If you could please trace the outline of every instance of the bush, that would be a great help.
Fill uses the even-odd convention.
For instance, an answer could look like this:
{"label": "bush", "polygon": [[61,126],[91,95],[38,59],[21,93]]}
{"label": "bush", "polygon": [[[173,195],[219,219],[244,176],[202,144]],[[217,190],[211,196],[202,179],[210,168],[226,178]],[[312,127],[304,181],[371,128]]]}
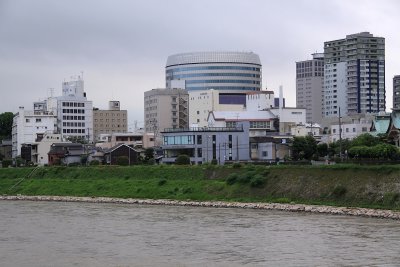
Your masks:
{"label": "bush", "polygon": [[265,182],[265,178],[262,175],[258,174],[256,175],[250,179],[250,186],[253,187],[261,187],[263,186]]}
{"label": "bush", "polygon": [[89,164],[92,166],[96,166],[101,164],[100,163],[98,160],[92,160],[92,162],[91,160]]}
{"label": "bush", "polygon": [[233,163],[232,167],[235,168],[241,168],[242,167],[241,163],[238,162],[234,162],[236,163]]}
{"label": "bush", "polygon": [[178,165],[190,165],[190,157],[184,154],[179,155],[176,159],[175,162]]}
{"label": "bush", "polygon": [[5,168],[10,167],[8,166],[12,165],[12,160],[3,160],[2,163],[2,167]]}
{"label": "bush", "polygon": [[236,173],[232,173],[229,175],[228,176],[226,180],[226,182],[228,185],[232,185],[237,182],[237,181],[239,177],[240,176]]}
{"label": "bush", "polygon": [[118,165],[125,166],[129,165],[129,158],[126,156],[119,156],[116,161],[117,166]]}

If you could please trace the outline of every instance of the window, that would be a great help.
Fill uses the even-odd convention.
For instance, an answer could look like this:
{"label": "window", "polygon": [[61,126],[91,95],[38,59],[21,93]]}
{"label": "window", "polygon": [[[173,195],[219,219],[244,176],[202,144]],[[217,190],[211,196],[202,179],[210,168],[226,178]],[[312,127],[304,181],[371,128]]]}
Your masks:
{"label": "window", "polygon": [[30,121],[30,119],[26,119],[26,122],[29,123]]}
{"label": "window", "polygon": [[202,144],[202,135],[197,135],[197,144]]}
{"label": "window", "polygon": [[36,118],[36,121],[37,123],[42,121],[41,120],[40,118]]}
{"label": "window", "polygon": [[267,151],[262,151],[262,157],[267,157],[268,155]]}

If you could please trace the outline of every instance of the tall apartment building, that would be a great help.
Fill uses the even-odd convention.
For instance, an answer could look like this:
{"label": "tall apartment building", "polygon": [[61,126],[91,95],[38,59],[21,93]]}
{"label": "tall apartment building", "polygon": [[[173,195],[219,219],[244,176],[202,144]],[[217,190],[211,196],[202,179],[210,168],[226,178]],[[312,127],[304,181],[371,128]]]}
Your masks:
{"label": "tall apartment building", "polygon": [[400,110],[400,75],[397,75],[393,77],[393,110]]}
{"label": "tall apartment building", "polygon": [[189,96],[187,91],[183,89],[153,89],[144,93],[144,126],[146,132],[153,132],[156,140],[156,143],[161,140],[160,132],[167,128],[188,128],[188,106]]}
{"label": "tall apartment building", "polygon": [[298,62],[296,62],[296,108],[306,108],[306,121],[309,123],[321,123],[322,119],[322,104],[323,100],[322,96],[324,76],[324,53],[314,53],[312,59]]}
{"label": "tall apartment building", "polygon": [[377,113],[386,109],[385,98],[385,39],[382,37],[375,37],[368,32],[362,32],[356,34],[348,35],[343,39],[325,42],[324,45],[324,71],[323,112],[324,117],[338,117],[340,107],[342,115],[349,115],[359,113]]}
{"label": "tall apartment building", "polygon": [[126,133],[128,129],[127,124],[128,119],[127,116],[127,110],[120,110],[120,101],[109,101],[109,109],[105,110],[93,109],[93,131],[95,140],[98,141],[101,134],[124,133]]}

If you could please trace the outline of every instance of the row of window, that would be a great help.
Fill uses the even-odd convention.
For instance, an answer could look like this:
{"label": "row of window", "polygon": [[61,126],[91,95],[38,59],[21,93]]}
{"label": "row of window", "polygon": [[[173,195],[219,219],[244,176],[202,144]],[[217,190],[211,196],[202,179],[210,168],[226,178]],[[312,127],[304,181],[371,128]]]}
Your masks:
{"label": "row of window", "polygon": [[85,129],[63,129],[63,133],[85,133]]}
{"label": "row of window", "polygon": [[[35,122],[38,123],[42,122],[41,118],[37,118],[36,117]],[[30,119],[26,119],[26,122],[29,123],[30,121]]]}
{"label": "row of window", "polygon": [[63,120],[85,120],[85,116],[63,116]]}
{"label": "row of window", "polygon": [[181,136],[164,136],[164,144],[167,145],[181,145],[194,144],[194,135],[183,135]]}
{"label": "row of window", "polygon": [[194,73],[192,74],[173,74],[169,76],[167,76],[167,80],[171,80],[188,78],[199,77],[218,76],[218,77],[225,76],[234,76],[260,78],[260,74],[239,73]]}
{"label": "row of window", "polygon": [[85,107],[85,103],[73,102],[62,102],[62,106],[65,107]]}
{"label": "row of window", "polygon": [[66,127],[85,127],[85,123],[83,122],[63,122],[63,126]]}
{"label": "row of window", "polygon": [[85,112],[85,110],[83,109],[62,109],[62,112],[65,113],[71,113],[80,114],[84,114]]}
{"label": "row of window", "polygon": [[260,81],[246,80],[188,80],[187,79],[186,84],[193,84],[216,83],[237,83],[254,84],[260,84]]}
{"label": "row of window", "polygon": [[170,73],[188,71],[208,70],[239,70],[254,71],[258,71],[258,73],[261,69],[262,68],[252,67],[232,66],[203,66],[201,67],[191,67],[177,68],[167,69],[166,72],[167,76]]}

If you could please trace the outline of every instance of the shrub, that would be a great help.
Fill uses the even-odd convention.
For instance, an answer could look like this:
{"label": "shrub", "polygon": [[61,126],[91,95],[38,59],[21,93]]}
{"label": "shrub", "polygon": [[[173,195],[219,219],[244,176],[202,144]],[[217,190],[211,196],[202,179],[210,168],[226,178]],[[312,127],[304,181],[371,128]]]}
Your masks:
{"label": "shrub", "polygon": [[226,182],[228,185],[232,185],[237,182],[237,181],[239,177],[240,176],[236,173],[232,173],[229,175],[228,176],[226,180]]}
{"label": "shrub", "polygon": [[73,163],[69,163],[68,166],[69,167],[73,167],[80,166],[80,163],[78,162],[71,162]]}
{"label": "shrub", "polygon": [[234,162],[236,163],[233,163],[232,167],[235,168],[241,168],[242,167],[241,163],[238,162]]}
{"label": "shrub", "polygon": [[190,157],[184,154],[179,155],[176,159],[175,162],[178,165],[190,165]]}
{"label": "shrub", "polygon": [[250,186],[253,187],[261,187],[263,186],[265,182],[265,178],[262,175],[258,174],[254,176],[250,179]]}
{"label": "shrub", "polygon": [[92,160],[89,164],[92,166],[96,166],[100,164],[101,163],[97,160]]}
{"label": "shrub", "polygon": [[11,164],[12,166],[12,160],[3,160],[2,163],[2,167],[5,168],[10,166]]}
{"label": "shrub", "polygon": [[212,165],[217,165],[218,164],[218,160],[216,159],[212,159],[211,162]]}
{"label": "shrub", "polygon": [[126,156],[119,156],[116,161],[117,166],[118,165],[125,166],[129,165],[129,158]]}
{"label": "shrub", "polygon": [[252,178],[256,175],[256,171],[249,171],[239,176],[238,182],[242,184],[246,184],[250,182]]}

